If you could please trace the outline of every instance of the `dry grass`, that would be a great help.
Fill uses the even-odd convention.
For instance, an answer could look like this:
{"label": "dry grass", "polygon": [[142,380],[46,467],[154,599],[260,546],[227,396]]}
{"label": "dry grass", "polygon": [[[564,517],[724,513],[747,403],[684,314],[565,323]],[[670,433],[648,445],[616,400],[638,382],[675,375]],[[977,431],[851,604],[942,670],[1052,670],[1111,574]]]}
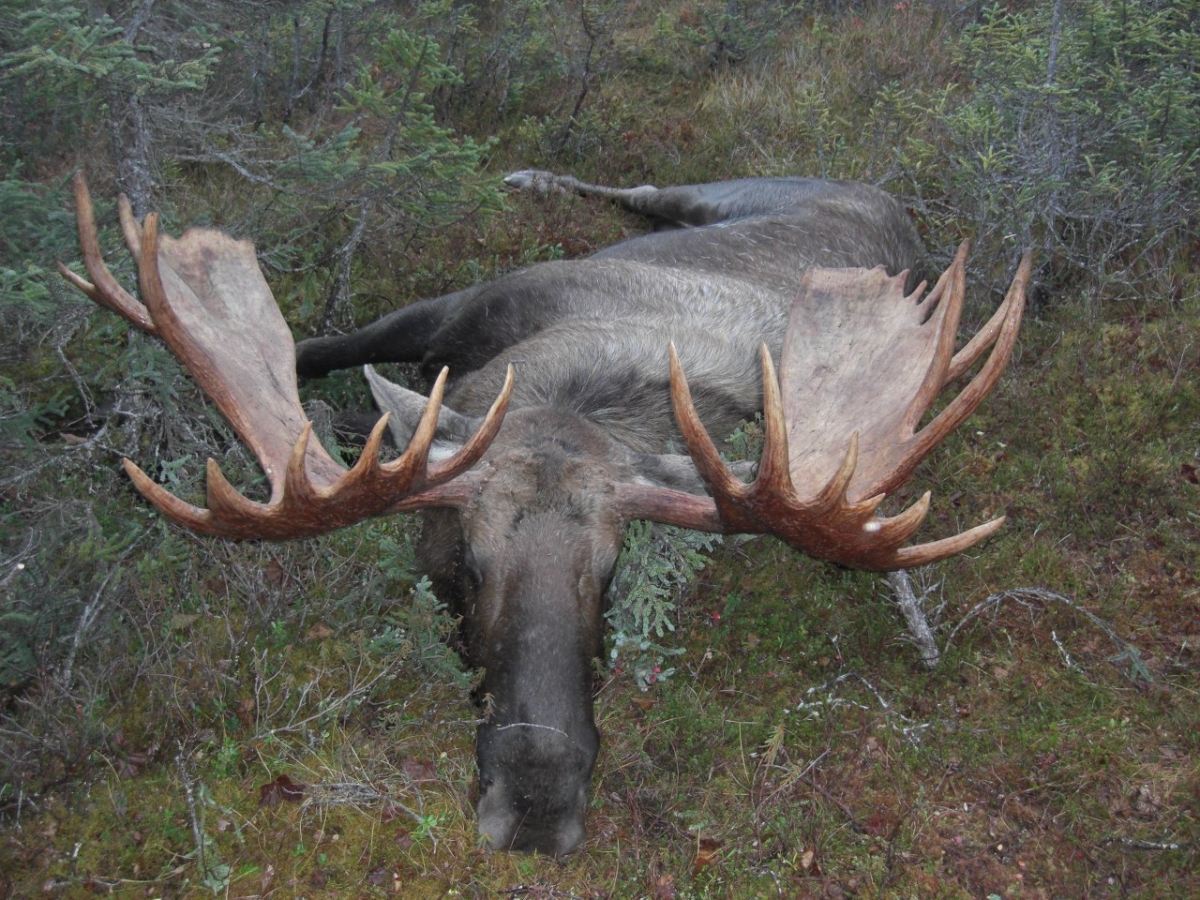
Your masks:
{"label": "dry grass", "polygon": [[[1010,523],[985,547],[916,576],[928,592],[942,661],[928,671],[881,579],[810,562],[770,539],[725,545],[699,579],[679,616],[674,677],[647,693],[606,671],[597,675],[597,717],[603,735],[584,852],[564,861],[481,851],[472,819],[474,707],[468,685],[448,668],[435,617],[406,611],[415,576],[402,565],[409,522],[377,523],[302,545],[241,546],[153,532],[154,555],[105,547],[103,526],[150,521],[141,502],[116,490],[112,462],[100,449],[70,487],[83,498],[67,567],[99,573],[87,587],[100,613],[79,643],[69,679],[47,670],[6,694],[0,724],[0,897],[122,897],[823,898],[1188,898],[1200,895],[1200,658],[1200,290],[1193,247],[1163,261],[1163,294],[1104,304],[1067,292],[1032,307],[1010,370],[985,406],[914,477],[935,492],[926,535],[943,536],[1003,511]],[[583,178],[657,181],[789,170],[883,179],[900,150],[873,100],[884,83],[943,80],[945,21],[912,8],[899,29],[887,5],[858,22],[810,16],[759,60],[726,72],[671,76],[654,42],[593,96],[604,152],[573,166]],[[536,258],[587,253],[637,228],[628,217],[575,200],[514,198],[498,220],[449,232],[402,258],[380,249],[379,267],[404,266],[401,293],[441,290]],[[493,160],[497,170],[537,165],[538,128],[514,124]],[[62,490],[49,469],[5,500],[20,505]],[[930,244],[954,244],[959,236],[935,233]]]}
{"label": "dry grass", "polygon": [[[471,813],[473,707],[463,687],[363,651],[371,636],[355,626],[353,601],[308,600],[301,580],[338,575],[303,552],[281,559],[214,548],[225,576],[207,611],[183,614],[147,605],[124,610],[145,632],[141,674],[127,700],[101,689],[89,714],[109,736],[63,775],[73,780],[12,803],[1,847],[11,895],[111,893],[122,896],[366,896],[686,897],[936,897],[1193,896],[1200,773],[1195,735],[1197,617],[1195,488],[1178,474],[1193,433],[1173,424],[1199,419],[1191,396],[1164,407],[1104,407],[1110,439],[1076,443],[1048,473],[1044,445],[1056,435],[1020,425],[1062,414],[1076,365],[1060,351],[1076,334],[1057,322],[1028,324],[1024,354],[974,430],[961,435],[921,480],[938,484],[936,533],[1004,506],[1012,517],[1006,533],[974,556],[940,566],[943,642],[961,624],[938,669],[928,673],[901,638],[901,620],[875,579],[808,563],[770,540],[722,550],[690,599],[678,632],[686,648],[673,679],[649,695],[613,678],[598,687],[598,718],[604,735],[585,852],[563,863],[480,852]],[[1136,356],[1106,358],[1092,386],[1135,379],[1144,398],[1180,383],[1171,369],[1155,371]],[[1142,340],[1194,370],[1197,352],[1184,330],[1163,322]],[[1061,464],[1083,475],[1137,465],[1126,480],[1056,492]],[[1135,444],[1118,438],[1151,424],[1161,438]],[[294,797],[277,787],[281,774],[298,786]],[[355,596],[351,578],[327,587]]]}

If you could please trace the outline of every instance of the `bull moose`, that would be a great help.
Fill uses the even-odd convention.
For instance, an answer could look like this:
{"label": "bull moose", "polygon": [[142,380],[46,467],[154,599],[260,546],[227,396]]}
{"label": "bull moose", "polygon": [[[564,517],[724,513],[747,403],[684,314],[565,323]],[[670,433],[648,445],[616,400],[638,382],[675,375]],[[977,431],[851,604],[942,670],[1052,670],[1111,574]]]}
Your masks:
{"label": "bull moose", "polygon": [[[192,229],[176,240],[159,234],[154,213],[139,224],[122,201],[121,218],[127,245],[138,262],[141,303],[119,286],[102,263],[87,186],[76,180],[79,229],[89,279],[63,272],[90,297],[165,340],[256,455],[271,485],[269,501],[253,502],[235,490],[209,460],[206,509],[173,497],[127,459],[123,464],[140,491],[172,520],[195,531],[238,539],[290,539],[316,535],[377,515],[425,509],[418,560],[460,621],[466,659],[484,670],[482,690],[493,699],[477,731],[478,829],[490,847],[566,855],[584,842],[588,787],[600,740],[592,712],[592,661],[602,650],[603,603],[628,521],[639,518],[717,533],[773,533],[799,550],[847,566],[884,570],[927,563],[964,550],[997,531],[1003,517],[932,543],[904,546],[926,516],[929,494],[890,518],[877,512],[883,498],[907,479],[922,458],[973,411],[998,380],[1016,339],[1031,262],[1025,255],[1004,301],[986,326],[954,353],[965,288],[966,244],[930,292],[905,283],[922,256],[919,238],[903,207],[882,190],[864,184],[805,178],[759,178],[666,188],[607,188],[536,170],[508,176],[510,188],[605,197],[653,222],[658,228],[578,260],[543,262],[459,292],[413,303],[352,334],[294,342],[257,264],[252,244],[209,229]],[[315,440],[297,396],[297,376],[384,361],[417,362],[433,382],[428,399],[364,368],[382,415],[354,467],[345,470]],[[739,424],[763,412],[765,449],[754,473],[727,466],[717,449]],[[991,347],[977,374],[924,426],[920,421],[941,389],[969,371]],[[379,457],[386,428],[403,454],[387,463]]]}

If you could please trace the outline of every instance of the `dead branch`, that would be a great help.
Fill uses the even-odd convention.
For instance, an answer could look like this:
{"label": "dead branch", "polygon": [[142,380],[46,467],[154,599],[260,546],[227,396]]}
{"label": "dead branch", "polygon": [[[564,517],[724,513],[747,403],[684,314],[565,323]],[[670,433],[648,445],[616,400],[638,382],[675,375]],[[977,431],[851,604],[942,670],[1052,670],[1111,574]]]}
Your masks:
{"label": "dead branch", "polygon": [[891,590],[893,599],[899,608],[905,620],[908,630],[907,639],[918,648],[923,662],[930,670],[940,663],[941,655],[925,610],[925,601],[932,588],[925,589],[919,599],[915,594],[911,577],[905,568],[889,572],[886,579]]}
{"label": "dead branch", "polygon": [[[1128,661],[1132,672],[1139,678],[1152,681],[1152,676],[1142,663],[1139,649],[1119,635],[1110,623],[1068,597],[1050,590],[1038,587],[1020,587],[996,593],[979,602],[960,620],[950,633],[946,641],[944,651],[949,652],[958,634],[967,624],[987,612],[997,610],[1004,602],[1013,602],[1031,610],[1039,603],[1043,609],[1055,603],[1064,605],[1083,617],[1106,635],[1119,652],[1110,658],[1111,662]],[[1079,668],[1060,644],[1059,646],[1068,668]]]}

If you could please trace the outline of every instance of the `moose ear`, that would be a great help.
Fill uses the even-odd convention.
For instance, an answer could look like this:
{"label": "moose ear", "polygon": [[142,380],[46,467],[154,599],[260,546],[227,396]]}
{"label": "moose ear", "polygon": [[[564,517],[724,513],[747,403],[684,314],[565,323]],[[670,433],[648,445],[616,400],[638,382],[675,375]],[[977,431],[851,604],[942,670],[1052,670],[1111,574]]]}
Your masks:
{"label": "moose ear", "polygon": [[[669,488],[697,495],[706,495],[708,491],[690,456],[675,454],[635,454],[631,462],[638,483]],[[755,464],[751,462],[736,462],[731,465],[732,471],[740,478],[747,481],[753,476]]]}
{"label": "moose ear", "polygon": [[[371,365],[365,365],[363,370],[375,400],[381,411],[389,413],[389,430],[397,448],[402,450],[408,446],[425,410],[428,398],[392,382],[377,373]],[[438,423],[430,453],[430,459],[435,461],[449,457],[464,445],[477,428],[480,420],[460,414],[443,405],[439,412]]]}

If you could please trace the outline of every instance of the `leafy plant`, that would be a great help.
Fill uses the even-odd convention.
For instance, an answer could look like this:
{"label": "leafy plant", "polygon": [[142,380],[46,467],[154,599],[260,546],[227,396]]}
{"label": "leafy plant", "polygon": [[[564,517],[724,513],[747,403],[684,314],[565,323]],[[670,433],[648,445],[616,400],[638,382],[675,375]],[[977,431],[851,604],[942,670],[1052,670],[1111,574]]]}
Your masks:
{"label": "leafy plant", "polygon": [[[739,2],[726,0],[700,3],[685,9],[677,26],[678,33],[685,42],[702,51],[706,66],[711,69],[720,69],[741,63],[753,55],[762,53],[777,35],[777,30],[790,10],[787,5],[770,2]],[[663,26],[661,17],[655,24],[660,30]]]}
{"label": "leafy plant", "polygon": [[458,657],[448,646],[447,641],[458,625],[446,612],[446,605],[437,599],[428,576],[422,576],[413,587],[408,597],[394,604],[385,618],[385,625],[371,638],[369,649],[375,653],[393,655],[414,661],[432,674],[465,687],[471,683],[474,674],[464,669]]}
{"label": "leafy plant", "polygon": [[[174,29],[148,37],[147,28],[157,23],[148,4],[119,25],[108,13],[72,0],[54,0],[25,9],[15,17],[20,33],[19,44],[0,58],[0,83],[8,90],[16,88],[22,101],[16,108],[33,149],[61,152],[64,134],[68,143],[77,143],[88,130],[102,124],[108,131],[111,152],[119,170],[118,178],[139,216],[146,213],[165,135],[189,121],[182,95],[201,93],[221,54],[200,17],[185,15],[173,20]],[[65,124],[62,129],[44,127],[47,111]]]}
{"label": "leafy plant", "polygon": [[642,690],[671,676],[675,669],[664,668],[665,658],[683,653],[682,648],[669,648],[658,641],[669,632],[675,632],[674,613],[676,602],[707,563],[707,555],[721,540],[721,536],[636,520],[627,527],[624,545],[608,595],[610,607],[605,616],[609,624],[610,663],[616,670],[629,670]]}
{"label": "leafy plant", "polygon": [[1181,236],[1195,230],[1197,202],[1200,197],[1200,154],[1194,138],[1200,128],[1200,45],[1193,4],[1175,0],[1113,4],[1097,0],[1075,3],[1058,0],[1015,9],[997,5],[988,8],[980,21],[967,27],[955,48],[955,60],[970,79],[973,90],[965,93],[953,84],[925,97],[919,104],[939,109],[940,140],[916,147],[914,161],[930,182],[924,188],[925,212],[940,221],[949,213],[971,226],[993,266],[992,278],[1002,280],[1010,263],[1023,248],[1034,247],[1059,282],[1081,273],[1095,286],[1135,284],[1179,244]]}

